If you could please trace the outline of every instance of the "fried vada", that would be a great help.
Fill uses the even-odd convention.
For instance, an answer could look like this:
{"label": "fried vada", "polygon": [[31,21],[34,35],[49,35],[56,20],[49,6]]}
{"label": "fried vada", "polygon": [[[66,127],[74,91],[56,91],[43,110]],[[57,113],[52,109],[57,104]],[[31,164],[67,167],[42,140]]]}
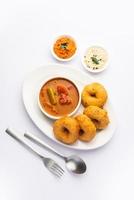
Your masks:
{"label": "fried vada", "polygon": [[76,119],[75,119],[71,117],[63,117],[59,119],[54,122],[53,129],[54,134],[57,140],[58,140],[66,144],[71,144],[75,143],[78,138],[79,134],[79,125]]}
{"label": "fried vada", "polygon": [[79,132],[79,140],[86,142],[89,142],[90,141],[95,137],[96,133],[96,128],[94,124],[90,119],[91,118],[89,118],[85,115],[83,114],[81,114],[75,117],[75,118],[78,122],[80,127]]}
{"label": "fried vada", "polygon": [[96,129],[102,129],[106,128],[106,127],[109,123],[109,118],[106,110],[103,109],[96,106],[87,106],[89,107],[85,108],[83,113],[89,117],[95,125],[96,127]]}
{"label": "fried vada", "polygon": [[99,83],[93,83],[91,84],[90,84],[84,87],[83,91],[82,92],[82,103],[84,107],[90,106],[91,105],[100,107],[104,107],[103,106],[105,103],[107,99],[107,95],[108,97],[106,89]]}

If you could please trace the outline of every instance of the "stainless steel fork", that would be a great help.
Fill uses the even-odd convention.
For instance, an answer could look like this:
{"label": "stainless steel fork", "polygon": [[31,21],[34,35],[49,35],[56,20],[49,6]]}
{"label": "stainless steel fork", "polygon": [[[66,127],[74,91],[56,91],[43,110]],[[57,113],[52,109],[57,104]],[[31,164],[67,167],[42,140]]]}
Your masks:
{"label": "stainless steel fork", "polygon": [[58,177],[61,177],[63,175],[64,171],[55,161],[50,158],[45,157],[39,153],[35,150],[34,150],[32,146],[24,140],[22,136],[20,136],[20,134],[15,133],[16,131],[12,129],[9,129],[9,128],[5,130],[6,133],[11,136],[22,144],[26,147],[36,155],[40,158],[41,158],[46,168],[52,173]]}

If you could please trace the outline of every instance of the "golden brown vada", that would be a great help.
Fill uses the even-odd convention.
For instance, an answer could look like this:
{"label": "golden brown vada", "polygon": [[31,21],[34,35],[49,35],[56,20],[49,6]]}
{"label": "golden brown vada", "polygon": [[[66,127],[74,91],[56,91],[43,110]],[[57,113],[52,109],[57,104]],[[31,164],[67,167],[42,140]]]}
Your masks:
{"label": "golden brown vada", "polygon": [[84,107],[90,106],[91,105],[100,107],[104,107],[103,106],[105,103],[107,99],[107,92],[105,88],[99,83],[93,83],[91,84],[90,84],[84,87],[83,91],[82,92],[82,103]]}
{"label": "golden brown vada", "polygon": [[75,118],[78,122],[80,127],[79,132],[79,140],[86,142],[89,142],[90,141],[95,137],[96,133],[96,128],[94,124],[90,119],[91,118],[89,118],[85,115],[83,114],[81,114],[75,117]]}
{"label": "golden brown vada", "polygon": [[54,122],[53,128],[54,134],[57,140],[58,140],[66,144],[73,144],[78,139],[79,133],[79,125],[76,119],[69,117],[63,117],[59,119]]}
{"label": "golden brown vada", "polygon": [[96,129],[104,129],[109,123],[109,118],[106,110],[103,109],[96,106],[87,106],[89,107],[85,108],[83,113],[89,117],[95,125],[96,127]]}

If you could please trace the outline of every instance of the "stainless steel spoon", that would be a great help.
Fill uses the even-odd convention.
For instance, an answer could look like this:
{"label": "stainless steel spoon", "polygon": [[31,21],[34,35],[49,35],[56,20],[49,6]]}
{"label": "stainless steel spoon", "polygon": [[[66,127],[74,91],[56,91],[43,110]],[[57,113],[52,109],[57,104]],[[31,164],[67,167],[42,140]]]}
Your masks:
{"label": "stainless steel spoon", "polygon": [[54,149],[47,144],[46,144],[38,138],[32,134],[27,132],[23,135],[27,138],[39,145],[43,147],[47,150],[48,150],[57,155],[63,159],[64,159],[64,160],[66,164],[67,169],[72,172],[77,174],[81,174],[85,172],[86,170],[86,165],[84,161],[79,157],[75,155],[74,155],[67,157],[66,157],[60,153],[59,153]]}

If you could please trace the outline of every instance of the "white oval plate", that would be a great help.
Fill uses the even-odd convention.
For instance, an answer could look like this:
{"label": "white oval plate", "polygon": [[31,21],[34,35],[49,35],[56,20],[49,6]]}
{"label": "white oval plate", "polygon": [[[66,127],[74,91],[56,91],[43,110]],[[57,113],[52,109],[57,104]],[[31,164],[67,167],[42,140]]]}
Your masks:
{"label": "white oval plate", "polygon": [[[69,148],[71,148],[81,150],[86,150],[95,149],[102,146],[108,142],[112,137],[116,127],[116,120],[113,109],[109,100],[107,102],[105,106],[108,112],[110,120],[110,123],[107,128],[99,132],[92,141],[88,143],[82,142],[78,140],[75,144],[71,145],[67,145],[60,142],[60,141],[56,140],[53,134],[53,127],[52,129],[53,120],[52,120],[48,118],[41,112],[39,107],[38,106],[38,93],[41,83],[42,85],[43,80],[50,78],[48,77],[57,76],[62,77],[62,76],[72,80],[76,82],[81,92],[85,84],[89,84],[94,81],[90,75],[86,74],[86,73],[76,69],[69,66],[58,64],[50,64],[41,67],[30,73],[24,82],[23,87],[22,93],[23,97],[23,101],[28,114],[32,120],[41,131],[47,136],[54,141]],[[82,113],[83,109],[83,106],[81,105],[78,111],[78,113]]]}

